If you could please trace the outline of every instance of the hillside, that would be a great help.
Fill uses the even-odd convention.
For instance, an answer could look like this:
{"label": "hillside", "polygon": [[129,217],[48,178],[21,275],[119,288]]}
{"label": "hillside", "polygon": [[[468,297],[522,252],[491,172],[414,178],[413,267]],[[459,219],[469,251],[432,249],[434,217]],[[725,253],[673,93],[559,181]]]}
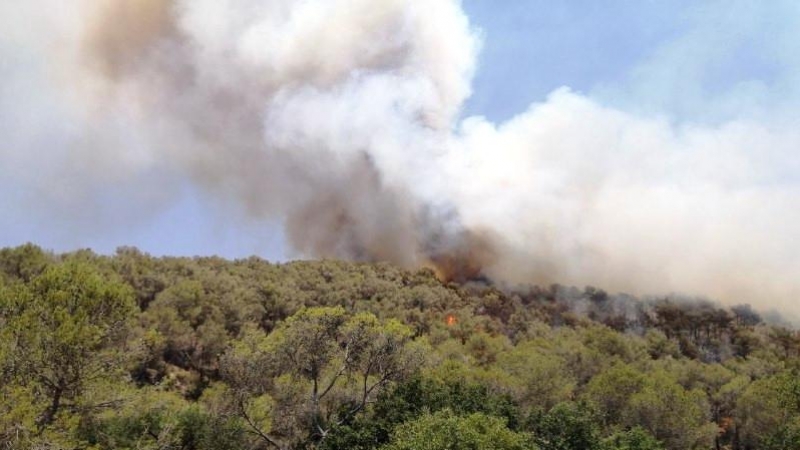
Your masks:
{"label": "hillside", "polygon": [[484,280],[443,284],[431,270],[408,271],[386,264],[310,261],[275,264],[256,258],[232,261],[216,258],[154,258],[133,248],[120,248],[113,257],[85,251],[56,255],[32,245],[0,250],[0,448],[27,449],[402,449],[643,449],[800,449],[800,339],[792,329],[767,323],[747,304],[727,309],[711,302],[677,298],[642,298],[609,294],[599,289],[558,286],[503,288]]}

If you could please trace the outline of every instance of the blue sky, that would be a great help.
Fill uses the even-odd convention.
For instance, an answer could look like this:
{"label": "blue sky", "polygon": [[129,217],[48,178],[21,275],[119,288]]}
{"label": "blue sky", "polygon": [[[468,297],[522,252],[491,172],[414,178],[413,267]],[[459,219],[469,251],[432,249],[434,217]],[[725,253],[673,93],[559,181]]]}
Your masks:
{"label": "blue sky", "polygon": [[[714,122],[743,114],[757,115],[766,110],[791,108],[796,104],[800,55],[796,38],[800,15],[796,1],[729,1],[577,0],[555,2],[542,0],[465,0],[463,5],[474,26],[482,30],[483,45],[471,97],[462,116],[482,115],[497,123],[508,119],[563,85],[587,95],[601,103],[642,114],[665,116],[674,122],[689,121]],[[279,224],[249,221],[221,199],[211,202],[189,185],[181,190],[181,198],[142,221],[98,219],[104,226],[83,227],[81,222],[67,221],[56,211],[42,212],[27,208],[19,186],[0,182],[0,246],[8,246],[30,241],[58,251],[89,247],[107,254],[119,245],[133,245],[151,253],[183,255],[210,254],[241,258],[254,253],[270,259],[285,259],[288,255]],[[137,215],[130,206],[111,196],[103,211],[123,218]]]}
{"label": "blue sky", "polygon": [[474,24],[483,30],[484,38],[479,70],[475,79],[474,94],[467,107],[467,113],[471,115],[485,115],[494,121],[502,121],[526,109],[531,102],[540,101],[549,93],[558,87],[565,86],[584,93],[589,92],[599,85],[623,83],[632,69],[651,54],[662,43],[680,34],[686,26],[682,17],[691,2],[678,0],[668,2],[617,0],[599,2],[588,0],[557,2],[542,0],[495,2],[483,0],[466,0],[464,6]]}

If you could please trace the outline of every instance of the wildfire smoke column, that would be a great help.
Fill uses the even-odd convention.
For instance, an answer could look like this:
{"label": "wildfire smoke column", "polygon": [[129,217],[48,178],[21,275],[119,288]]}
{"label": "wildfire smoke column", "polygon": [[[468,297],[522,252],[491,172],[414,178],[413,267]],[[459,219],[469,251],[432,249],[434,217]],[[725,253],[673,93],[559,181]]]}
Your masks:
{"label": "wildfire smoke column", "polygon": [[[798,110],[755,117],[745,113],[719,123],[681,123],[616,109],[563,87],[503,124],[480,117],[462,117],[464,103],[470,96],[482,35],[471,25],[458,0],[76,0],[67,8],[54,0],[33,0],[23,5],[0,5],[8,31],[0,41],[0,52],[17,55],[12,48],[30,48],[43,62],[3,75],[41,98],[31,108],[52,111],[57,120],[34,119],[14,131],[0,157],[19,172],[44,174],[24,181],[45,193],[66,192],[55,183],[69,182],[66,198],[88,199],[111,186],[152,193],[140,197],[143,205],[169,198],[175,179],[188,180],[209,196],[241,205],[252,218],[283,221],[290,243],[299,255],[389,261],[408,267],[435,266],[443,278],[459,280],[486,277],[501,283],[589,284],[636,293],[683,292],[798,311],[792,302],[800,293],[800,156],[800,132],[791,118]],[[0,115],[10,117],[22,101],[4,93]],[[32,153],[46,158],[21,158]]]}

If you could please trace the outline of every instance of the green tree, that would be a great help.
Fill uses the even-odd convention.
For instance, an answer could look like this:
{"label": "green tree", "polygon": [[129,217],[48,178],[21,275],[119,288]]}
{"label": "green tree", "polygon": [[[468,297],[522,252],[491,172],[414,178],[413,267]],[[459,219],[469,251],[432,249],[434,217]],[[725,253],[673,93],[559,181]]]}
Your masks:
{"label": "green tree", "polygon": [[17,280],[28,282],[43,272],[48,265],[52,263],[53,257],[37,246],[29,243],[15,248],[8,248],[0,249],[0,278],[6,277]]}
{"label": "green tree", "polygon": [[548,412],[544,414],[535,411],[530,419],[530,428],[533,432],[537,444],[544,450],[599,450],[600,446],[599,429],[595,414],[588,405],[570,402],[564,402],[557,405]]}
{"label": "green tree", "polygon": [[[755,448],[780,448],[778,443],[790,441],[800,435],[800,380],[797,375],[790,372],[784,372],[777,375],[758,380],[749,385],[741,395],[737,403],[737,421],[739,425],[739,437],[743,446]],[[792,448],[791,444],[783,448]]]}
{"label": "green tree", "polygon": [[156,297],[166,286],[166,273],[156,264],[157,260],[133,247],[121,247],[116,250],[115,258],[111,261],[114,270],[123,280],[134,288],[137,304],[141,310],[145,310]]}
{"label": "green tree", "polygon": [[698,448],[709,448],[718,430],[715,424],[710,422],[710,408],[704,393],[698,390],[687,391],[662,370],[648,375],[645,385],[640,391],[632,395],[622,415],[623,424],[630,427],[641,426],[658,439],[663,442],[666,448],[672,450],[682,450]]}
{"label": "green tree", "polygon": [[426,414],[415,420],[399,426],[392,437],[392,442],[381,449],[386,450],[516,450],[535,449],[526,435],[509,430],[502,419],[477,413],[466,416],[459,416],[448,410],[443,410],[433,414]]}
{"label": "green tree", "polygon": [[142,314],[142,321],[147,329],[154,330],[164,337],[163,356],[165,361],[183,369],[195,371],[206,377],[213,376],[216,370],[219,356],[225,351],[229,337],[225,325],[225,315],[221,299],[204,286],[200,280],[181,280],[158,294],[155,301],[151,302],[147,311]]}
{"label": "green tree", "polygon": [[780,426],[780,427],[764,439],[761,448],[765,450],[776,450],[795,449],[800,448],[800,417],[795,416],[789,421]]}
{"label": "green tree", "polygon": [[521,405],[546,410],[572,397],[576,384],[574,372],[570,371],[565,358],[550,349],[543,348],[543,340],[521,342],[512,350],[501,355],[497,364],[500,369],[516,378],[521,386],[519,400]]}
{"label": "green tree", "polygon": [[345,448],[350,449],[371,449],[388,442],[392,432],[399,424],[416,419],[423,414],[436,412],[447,409],[460,416],[481,413],[502,419],[512,431],[518,431],[520,426],[519,409],[508,394],[493,394],[486,385],[464,380],[440,380],[418,375],[406,381],[397,384],[392,388],[383,392],[365,415],[339,426],[323,444],[322,448],[332,450]]}
{"label": "green tree", "polygon": [[629,365],[619,364],[594,377],[587,386],[584,396],[588,401],[596,405],[603,425],[607,427],[620,423],[623,412],[629,404],[630,398],[644,387],[646,378],[643,374]]}
{"label": "green tree", "polygon": [[[134,306],[131,290],[123,284],[102,278],[92,267],[82,263],[69,262],[49,267],[26,286],[18,286],[0,297],[0,322],[5,323],[0,332],[0,353],[7,383],[0,389],[5,397],[27,398],[32,405],[17,405],[36,412],[34,424],[21,420],[14,424],[4,423],[4,427],[11,427],[23,432],[42,435],[64,410],[77,414],[112,405],[106,401],[82,396],[88,387],[108,381],[122,368],[122,354],[115,345],[124,341],[126,325]],[[5,417],[15,418],[15,413],[6,411]]]}
{"label": "green tree", "polygon": [[89,421],[82,423],[78,433],[85,442],[100,449],[133,450],[188,449],[195,450],[239,450],[250,447],[244,426],[238,418],[224,414],[218,414],[199,402],[190,402],[175,394],[147,387],[131,393],[125,404],[118,409],[105,411]]}
{"label": "green tree", "polygon": [[641,427],[634,427],[632,429],[616,433],[604,440],[602,446],[602,450],[663,450],[664,448],[658,440]]}
{"label": "green tree", "polygon": [[[293,439],[324,441],[336,426],[341,425],[363,410],[389,383],[403,379],[421,365],[421,356],[411,343],[411,330],[393,319],[382,323],[371,313],[362,313],[349,317],[341,306],[303,309],[282,323],[277,329],[260,341],[256,340],[248,348],[236,347],[225,359],[224,363],[237,371],[233,372],[223,368],[226,379],[235,385],[234,373],[242,374],[253,383],[238,385],[238,412],[253,430],[269,444],[278,448],[285,448]],[[250,412],[254,398],[263,397],[260,409],[269,409],[272,418],[269,429],[262,427]],[[271,385],[258,380],[258,376],[247,375],[254,369],[261,376],[273,376]],[[247,360],[262,361],[254,366]],[[265,395],[272,396],[267,401]]]}

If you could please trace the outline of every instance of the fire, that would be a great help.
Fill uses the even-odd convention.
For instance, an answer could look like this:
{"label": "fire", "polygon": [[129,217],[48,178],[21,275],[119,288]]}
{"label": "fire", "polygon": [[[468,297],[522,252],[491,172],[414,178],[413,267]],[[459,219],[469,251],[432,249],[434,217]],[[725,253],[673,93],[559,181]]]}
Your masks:
{"label": "fire", "polygon": [[457,322],[457,320],[455,316],[453,315],[448,315],[445,320],[447,326],[452,326],[456,324]]}
{"label": "fire", "polygon": [[495,259],[494,249],[488,231],[462,230],[457,240],[449,243],[442,248],[438,245],[433,245],[434,249],[427,252],[427,259],[423,266],[432,269],[439,280],[443,282],[465,282],[485,279],[484,268],[492,263]]}

